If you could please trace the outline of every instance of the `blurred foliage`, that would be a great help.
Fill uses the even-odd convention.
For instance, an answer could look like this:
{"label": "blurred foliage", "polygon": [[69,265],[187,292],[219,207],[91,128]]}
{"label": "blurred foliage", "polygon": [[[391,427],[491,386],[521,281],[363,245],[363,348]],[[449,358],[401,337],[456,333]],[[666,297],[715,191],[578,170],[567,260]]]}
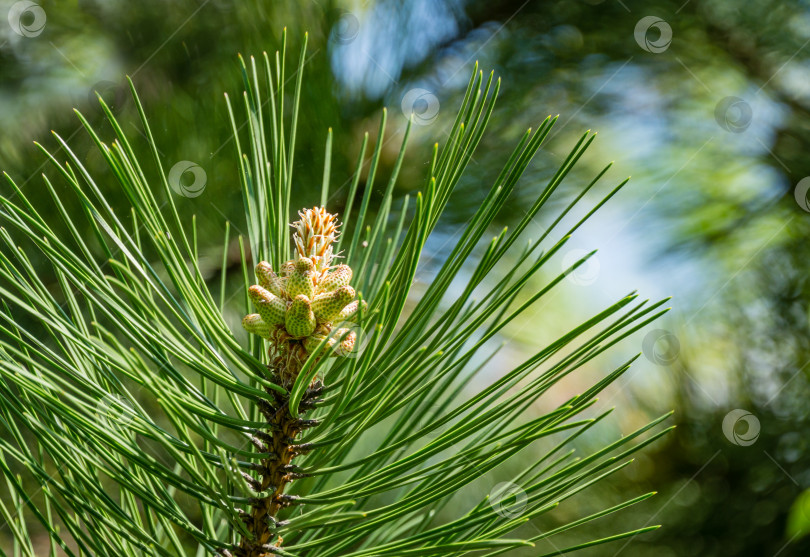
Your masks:
{"label": "blurred foliage", "polygon": [[[664,368],[650,364],[648,383],[621,394],[634,402],[625,419],[675,406],[679,428],[626,472],[627,491],[667,485],[653,505],[636,511],[639,518],[667,526],[620,549],[621,556],[806,556],[810,543],[789,513],[799,494],[810,486],[810,305],[806,263],[810,254],[810,204],[798,184],[810,171],[810,6],[804,1],[742,3],[731,0],[686,0],[637,3],[622,0],[554,2],[431,0],[358,2],[84,1],[71,3],[41,2],[48,21],[41,35],[25,39],[4,26],[0,36],[0,168],[24,182],[37,174],[42,160],[30,141],[46,139],[50,128],[69,138],[79,126],[67,109],[74,106],[92,114],[89,99],[96,88],[123,113],[134,110],[119,88],[124,74],[133,76],[151,118],[166,165],[183,160],[197,161],[208,173],[206,194],[185,201],[181,210],[198,215],[203,246],[219,238],[225,217],[235,218],[240,201],[223,194],[234,189],[236,170],[221,93],[239,91],[239,76],[232,71],[235,53],[254,54],[275,49],[283,24],[309,31],[312,48],[297,159],[298,206],[316,202],[326,130],[331,125],[335,134],[334,175],[348,177],[365,130],[374,134],[379,106],[386,105],[401,124],[403,95],[414,87],[431,91],[445,106],[429,129],[441,128],[458,104],[459,84],[476,58],[503,78],[500,104],[473,168],[487,177],[510,145],[500,140],[519,121],[539,121],[548,114],[562,114],[557,130],[519,188],[530,190],[583,126],[601,131],[594,162],[615,157],[617,174],[633,172],[632,186],[615,200],[618,250],[678,303],[668,326],[680,341],[680,354]],[[733,445],[721,426],[730,410],[745,409],[758,418],[762,430],[752,446]],[[672,30],[672,41],[659,53],[643,49],[633,33],[644,16],[656,16]],[[467,177],[447,225],[448,241],[483,195],[477,180]],[[418,128],[399,183],[405,187],[423,174],[429,148]],[[388,175],[398,142],[394,133],[379,172]],[[102,172],[101,163],[89,158],[93,172]],[[728,96],[743,100],[729,111]],[[519,195],[511,210],[521,211]],[[653,28],[647,39],[660,41]]]}

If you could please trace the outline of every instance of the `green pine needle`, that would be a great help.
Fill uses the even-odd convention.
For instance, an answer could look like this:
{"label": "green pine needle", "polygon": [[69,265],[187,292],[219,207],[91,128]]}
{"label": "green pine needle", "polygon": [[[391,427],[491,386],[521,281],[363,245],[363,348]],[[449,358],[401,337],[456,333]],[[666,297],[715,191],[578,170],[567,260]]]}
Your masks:
{"label": "green pine needle", "polygon": [[[558,286],[567,274],[548,271],[548,263],[591,214],[627,183],[618,183],[570,229],[558,230],[564,218],[606,174],[610,164],[553,215],[542,237],[521,247],[528,225],[547,205],[595,137],[586,131],[514,227],[492,234],[493,224],[557,120],[550,117],[520,138],[498,177],[419,297],[410,292],[424,252],[491,119],[501,82],[475,68],[446,144],[435,146],[427,179],[416,196],[393,197],[411,128],[409,124],[377,210],[371,206],[389,116],[383,111],[371,160],[366,135],[348,189],[335,189],[331,166],[333,132],[327,130],[321,204],[345,197],[344,233],[336,247],[354,272],[353,286],[369,306],[360,314],[355,358],[309,358],[289,391],[267,374],[266,344],[231,327],[232,297],[249,303],[244,292],[254,281],[250,266],[265,259],[277,270],[291,255],[289,224],[298,205],[293,174],[297,120],[304,80],[305,38],[296,68],[292,99],[287,96],[286,46],[273,57],[239,59],[245,90],[241,100],[226,96],[249,237],[241,238],[242,282],[232,291],[224,275],[232,232],[226,222],[222,259],[223,275],[217,284],[207,282],[199,269],[196,227],[181,216],[145,112],[131,81],[130,87],[153,160],[138,160],[123,127],[99,97],[114,137],[104,141],[81,114],[76,113],[132,209],[128,219],[115,212],[100,186],[65,140],[55,135],[66,161],[39,146],[52,166],[43,182],[62,221],[53,223],[37,210],[32,187],[24,189],[6,174],[10,192],[0,198],[0,298],[0,469],[6,482],[0,507],[14,555],[34,555],[33,535],[45,533],[51,555],[165,555],[218,553],[238,555],[240,540],[251,535],[242,515],[253,499],[268,496],[255,486],[258,463],[271,454],[259,450],[254,431],[268,426],[258,408],[287,396],[291,418],[297,418],[314,379],[323,381],[322,399],[307,417],[320,423],[302,434],[307,450],[294,461],[298,479],[289,485],[267,555],[328,556],[501,554],[545,540],[647,500],[643,494],[536,535],[520,526],[554,512],[558,505],[629,464],[630,456],[668,431],[657,426],[668,416],[573,459],[572,443],[610,413],[592,414],[598,395],[629,369],[631,360],[603,376],[591,378],[588,390],[542,413],[533,405],[561,381],[664,313],[663,302],[647,303],[631,293],[546,345],[516,367],[484,377],[499,335]],[[490,493],[468,508],[448,504],[455,495],[512,459],[526,466],[511,481],[515,505]],[[615,527],[619,534],[566,547],[566,552],[632,537],[657,527]],[[527,459],[527,448],[548,446],[540,460]],[[79,200],[81,212],[67,210],[66,196]],[[360,187],[361,171],[368,164],[367,181]]]}

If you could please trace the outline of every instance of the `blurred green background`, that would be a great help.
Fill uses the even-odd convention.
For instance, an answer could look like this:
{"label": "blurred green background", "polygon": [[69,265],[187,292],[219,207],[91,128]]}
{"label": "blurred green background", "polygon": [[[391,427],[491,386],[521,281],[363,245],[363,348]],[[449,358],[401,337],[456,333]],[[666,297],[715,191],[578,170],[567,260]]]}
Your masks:
{"label": "blurred green background", "polygon": [[[494,178],[524,129],[555,113],[561,116],[548,142],[519,185],[514,204],[501,218],[505,225],[537,191],[586,128],[600,133],[567,188],[582,186],[606,161],[617,161],[607,177],[615,183],[632,173],[631,183],[572,240],[571,248],[600,250],[594,262],[527,321],[506,331],[504,360],[526,357],[539,343],[636,287],[646,297],[674,296],[673,310],[664,321],[621,344],[616,359],[644,352],[627,378],[604,398],[617,408],[612,437],[674,407],[676,431],[644,452],[624,474],[534,525],[543,531],[588,509],[616,504],[618,496],[659,490],[651,501],[589,527],[584,537],[661,523],[659,531],[581,554],[635,556],[797,556],[810,554],[810,538],[802,535],[810,520],[810,503],[793,505],[810,483],[810,289],[805,265],[810,252],[810,5],[802,1],[563,1],[385,0],[358,2],[275,2],[74,0],[67,2],[2,2],[0,29],[0,167],[29,191],[40,188],[44,159],[32,141],[59,151],[50,129],[66,138],[104,185],[109,176],[70,109],[77,108],[110,137],[93,97],[96,90],[112,105],[138,149],[147,150],[123,76],[131,76],[142,98],[166,168],[188,160],[206,172],[178,203],[185,215],[197,215],[204,259],[217,250],[227,218],[240,230],[241,201],[223,91],[240,103],[241,81],[236,56],[274,52],[286,25],[292,54],[297,53],[304,30],[310,34],[296,157],[296,207],[318,203],[327,127],[335,132],[331,210],[341,212],[364,131],[375,139],[381,107],[389,107],[389,123],[380,175],[387,176],[398,151],[406,116],[414,109],[418,121],[398,186],[400,196],[421,186],[432,142],[444,140],[475,61],[502,78],[501,96],[490,128],[438,235],[428,246],[439,261]],[[212,254],[209,271],[219,271]]]}

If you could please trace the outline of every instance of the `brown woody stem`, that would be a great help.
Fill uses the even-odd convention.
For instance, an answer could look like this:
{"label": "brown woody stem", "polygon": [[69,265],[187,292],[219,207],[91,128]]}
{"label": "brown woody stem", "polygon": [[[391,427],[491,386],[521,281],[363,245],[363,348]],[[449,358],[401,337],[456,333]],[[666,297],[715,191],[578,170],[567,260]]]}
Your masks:
{"label": "brown woody stem", "polygon": [[[289,413],[288,396],[269,391],[274,397],[274,402],[258,406],[267,421],[266,431],[256,431],[252,440],[259,452],[270,453],[269,457],[262,459],[260,464],[256,466],[257,476],[254,486],[257,493],[270,491],[269,496],[251,499],[250,509],[242,518],[251,537],[243,537],[238,550],[234,552],[234,557],[265,557],[278,554],[273,551],[280,547],[283,539],[275,533],[280,522],[276,518],[279,511],[290,504],[290,499],[284,493],[286,486],[301,475],[291,461],[301,452],[296,440],[303,430],[313,427],[319,422],[294,417]],[[306,392],[299,407],[303,411],[312,407],[322,392],[323,386],[317,381]],[[289,386],[289,380],[298,374],[283,365],[276,367],[271,364],[274,374]],[[276,359],[276,364],[282,363]]]}

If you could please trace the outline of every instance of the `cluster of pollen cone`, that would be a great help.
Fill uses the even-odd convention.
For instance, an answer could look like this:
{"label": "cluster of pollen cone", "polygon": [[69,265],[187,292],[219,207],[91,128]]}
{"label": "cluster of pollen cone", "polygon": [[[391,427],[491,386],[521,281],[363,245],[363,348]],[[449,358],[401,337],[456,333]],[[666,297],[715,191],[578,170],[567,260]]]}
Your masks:
{"label": "cluster of pollen cone", "polygon": [[250,287],[249,295],[257,313],[247,315],[243,320],[243,326],[249,332],[270,340],[270,355],[279,360],[275,367],[291,371],[303,362],[324,340],[329,339],[323,353],[344,357],[353,351],[356,338],[355,332],[347,328],[355,321],[358,311],[365,309],[365,303],[355,299],[356,294],[351,285],[352,269],[346,264],[331,265],[334,257],[332,245],[337,238],[337,218],[321,207],[299,211],[300,220],[293,223],[296,258],[285,263],[275,272],[269,263],[262,261],[256,267],[255,272],[259,284]]}

